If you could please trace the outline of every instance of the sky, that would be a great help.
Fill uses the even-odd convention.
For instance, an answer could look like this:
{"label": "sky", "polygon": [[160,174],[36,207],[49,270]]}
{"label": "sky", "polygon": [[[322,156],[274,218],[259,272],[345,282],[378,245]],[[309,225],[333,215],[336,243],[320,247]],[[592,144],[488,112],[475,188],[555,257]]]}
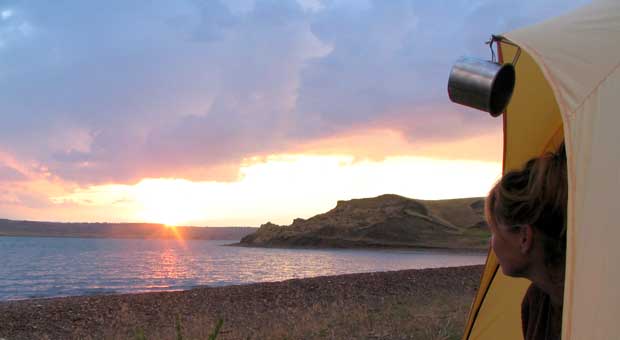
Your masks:
{"label": "sky", "polygon": [[268,221],[289,225],[295,217],[307,218],[335,207],[337,201],[393,193],[420,200],[483,196],[500,176],[502,144],[501,120],[449,102],[446,87],[451,65],[462,55],[491,58],[486,42],[491,34],[499,34],[561,14],[589,2],[581,0],[483,0],[417,1],[314,0],[138,1],[110,0],[98,2],[73,0],[46,2],[0,0],[0,218],[76,222],[154,222],[174,225],[257,226]]}

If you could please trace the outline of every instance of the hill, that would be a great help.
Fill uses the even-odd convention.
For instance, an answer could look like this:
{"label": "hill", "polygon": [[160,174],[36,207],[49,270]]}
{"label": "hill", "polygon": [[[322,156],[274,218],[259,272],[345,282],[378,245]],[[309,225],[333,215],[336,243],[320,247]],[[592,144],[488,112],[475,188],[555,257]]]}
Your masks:
{"label": "hill", "polygon": [[355,199],[347,201],[338,201],[334,209],[306,220],[298,218],[289,226],[280,226],[269,222],[263,225],[254,233],[244,237],[238,245],[247,246],[278,247],[410,247],[468,249],[487,249],[490,234],[484,218],[484,198],[469,198],[445,200],[418,200],[390,194],[373,198]]}
{"label": "hill", "polygon": [[138,223],[71,223],[49,222],[19,221],[4,219],[0,219],[0,236],[52,237],[110,238],[133,238],[156,239],[170,239],[180,237],[184,239],[220,240],[237,240],[257,230],[256,228],[244,227],[178,227],[170,228],[160,224]]}

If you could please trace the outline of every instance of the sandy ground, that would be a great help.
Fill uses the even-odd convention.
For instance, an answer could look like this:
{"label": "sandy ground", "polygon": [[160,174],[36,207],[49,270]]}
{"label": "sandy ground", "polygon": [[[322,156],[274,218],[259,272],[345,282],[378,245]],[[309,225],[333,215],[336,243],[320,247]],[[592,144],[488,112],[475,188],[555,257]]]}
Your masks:
{"label": "sandy ground", "polygon": [[482,272],[482,266],[460,267],[342,275],[235,286],[195,288],[189,291],[58,298],[0,302],[0,339],[209,339],[219,319],[224,322],[216,339],[459,339]]}

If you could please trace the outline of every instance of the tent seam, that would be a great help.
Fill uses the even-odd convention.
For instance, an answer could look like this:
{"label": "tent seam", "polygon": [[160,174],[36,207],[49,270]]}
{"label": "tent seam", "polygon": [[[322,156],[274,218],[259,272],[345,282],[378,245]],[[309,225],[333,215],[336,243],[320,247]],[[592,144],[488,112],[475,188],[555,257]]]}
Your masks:
{"label": "tent seam", "polygon": [[563,96],[560,96],[559,87],[556,83],[554,78],[550,76],[549,68],[541,54],[534,48],[527,44],[513,40],[517,45],[526,47],[527,52],[531,54],[535,54],[538,58],[537,62],[539,63],[547,81],[551,83],[554,94],[556,101],[560,103],[566,113],[567,116],[571,116],[585,105],[585,103],[598,89],[609,77],[612,74],[620,67],[620,62],[610,69],[605,75],[581,101],[575,106],[574,110],[569,109],[566,104]]}
{"label": "tent seam", "polygon": [[581,109],[586,102],[599,88],[612,74],[616,72],[616,71],[620,66],[620,62],[614,66],[596,85],[584,98],[579,104],[580,105],[576,106],[573,113],[574,113]]}
{"label": "tent seam", "polygon": [[568,116],[572,116],[572,111],[568,109],[568,106],[561,95],[560,96],[559,87],[556,83],[554,78],[550,76],[549,68],[541,54],[534,48],[529,45],[520,41],[510,39],[519,46],[523,48],[531,55],[536,55],[537,58],[534,61],[538,64],[543,74],[545,79],[550,83],[556,102],[560,107],[560,113],[564,112]]}
{"label": "tent seam", "polygon": [[[568,204],[569,214],[570,220],[567,219],[567,250],[565,262],[570,260],[570,266],[565,265],[565,271],[567,267],[571,270],[571,278],[575,265],[575,257],[574,253],[575,245],[575,237],[570,234],[571,231],[569,226],[575,226],[575,209],[574,205],[576,193],[575,191],[576,181],[574,173],[575,165],[574,167],[572,156],[573,149],[572,145],[572,135],[570,132],[571,119],[568,119],[564,127],[564,136],[567,159],[567,169],[569,181]],[[574,292],[572,285],[567,296],[567,289],[564,290],[564,305],[570,306],[570,311],[567,311],[566,316],[567,320],[563,320],[562,329],[566,339],[571,339],[572,327],[572,309],[574,297],[573,290]]]}

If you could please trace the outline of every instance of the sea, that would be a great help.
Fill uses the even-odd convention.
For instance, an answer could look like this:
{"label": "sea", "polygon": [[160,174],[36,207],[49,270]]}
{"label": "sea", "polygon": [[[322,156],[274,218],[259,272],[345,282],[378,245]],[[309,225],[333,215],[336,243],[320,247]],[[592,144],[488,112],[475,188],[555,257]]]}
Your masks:
{"label": "sea", "polygon": [[156,240],[134,239],[58,238],[35,237],[0,237],[0,301],[87,295],[186,290],[197,287],[234,285],[341,274],[459,266],[483,264],[486,257],[485,253],[432,250],[346,249],[291,249],[253,248],[228,246],[238,240]]}

